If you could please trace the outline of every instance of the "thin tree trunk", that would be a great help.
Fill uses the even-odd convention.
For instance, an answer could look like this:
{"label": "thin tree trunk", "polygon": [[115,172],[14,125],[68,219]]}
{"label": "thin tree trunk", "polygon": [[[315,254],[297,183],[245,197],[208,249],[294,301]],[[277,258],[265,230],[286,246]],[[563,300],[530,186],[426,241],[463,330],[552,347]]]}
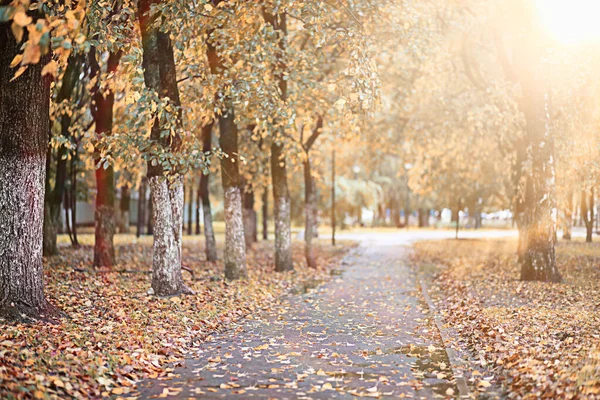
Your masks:
{"label": "thin tree trunk", "polygon": [[456,212],[456,226],[455,239],[457,239],[459,238],[460,220],[460,211],[462,207],[461,204],[461,199],[459,199],[458,202]]}
{"label": "thin tree trunk", "polygon": [[42,68],[50,59],[50,54],[43,56],[38,64],[30,65],[22,75],[11,82],[15,71],[10,65],[15,56],[21,53],[21,44],[17,43],[12,33],[10,22],[0,23],[0,316],[15,320],[21,320],[26,316],[34,319],[58,316],[58,311],[48,303],[44,295],[42,253],[46,160],[49,127],[50,79],[41,75]]}
{"label": "thin tree trunk", "polygon": [[[183,282],[181,270],[181,248],[184,200],[183,179],[175,170],[168,181],[161,164],[154,165],[149,161],[147,166],[152,204],[154,227],[152,289],[157,296],[164,296],[195,293]],[[178,90],[174,55],[170,35],[151,22],[152,18],[162,18],[161,15],[150,15],[152,4],[161,4],[161,1],[147,0],[139,0],[140,26],[142,37],[144,77],[146,86],[163,98],[168,97],[172,105],[178,109],[176,124],[181,124],[180,100]],[[162,133],[161,119],[155,116],[150,135],[152,141],[173,152],[179,152],[182,140],[177,133],[172,133],[166,137]]]}
{"label": "thin tree trunk", "polygon": [[312,268],[316,268],[317,266],[313,244],[313,239],[317,224],[317,200],[314,179],[312,175],[310,160],[307,153],[306,161],[304,163],[305,202],[305,253],[307,265]]}
{"label": "thin tree trunk", "polygon": [[152,194],[150,190],[147,202],[146,211],[146,234],[149,235],[153,236],[154,234],[154,230],[153,209]]}
{"label": "thin tree trunk", "polygon": [[[203,215],[205,240],[205,250],[207,262],[213,262],[218,260],[216,243],[213,226],[211,205],[210,198],[209,185],[210,175],[202,173],[200,180],[199,194],[201,198]],[[203,151],[206,152],[212,150],[212,136],[213,124],[212,122],[202,128]]]}
{"label": "thin tree trunk", "polygon": [[195,219],[196,223],[195,232],[196,236],[201,234],[201,207],[202,209],[201,202],[202,201],[201,194],[201,190],[200,188],[203,174],[201,171],[201,176],[199,180],[198,191],[197,189],[196,198],[196,208]]}
{"label": "thin tree trunk", "polygon": [[70,197],[71,201],[71,210],[72,232],[72,247],[79,247],[79,244],[77,234],[77,172],[78,152],[78,148],[76,147],[71,159],[71,193]]}
{"label": "thin tree trunk", "polygon": [[144,176],[141,181],[138,193],[138,205],[137,226],[136,235],[139,239],[139,237],[144,234],[144,229],[146,217],[146,194],[147,178]]}
{"label": "thin tree trunk", "polygon": [[335,246],[336,244],[335,238],[336,228],[336,217],[335,196],[336,192],[335,188],[336,184],[335,158],[335,147],[332,151],[332,182],[331,195],[332,199],[331,210],[331,215],[332,237],[332,245]]}
{"label": "thin tree trunk", "polygon": [[[109,163],[96,168],[95,172],[97,191],[95,207],[95,226],[94,267],[103,267],[112,268],[115,264],[114,234],[116,229],[115,208],[115,199],[114,168]],[[115,96],[109,85],[107,90],[101,90],[101,69],[96,58],[96,52],[93,46],[88,55],[92,78],[96,78],[96,83],[91,92],[92,102],[91,110],[95,125],[95,132],[98,137],[111,136],[113,127],[113,109]],[[114,74],[119,64],[122,52],[109,53],[107,63],[107,75]],[[98,156],[94,163],[99,164],[101,160]]]}
{"label": "thin tree trunk", "polygon": [[268,240],[268,191],[268,187],[265,187],[265,188],[262,195],[262,227],[263,235],[262,233],[263,240]]}
{"label": "thin tree trunk", "polygon": [[[58,253],[57,246],[57,234],[59,229],[62,205],[67,177],[67,166],[68,162],[66,145],[62,145],[58,150],[56,158],[56,171],[53,189],[50,184],[49,169],[46,172],[46,193],[45,197],[44,218],[43,252],[44,256],[51,256]],[[79,75],[81,61],[79,56],[71,56],[64,74],[61,87],[57,96],[57,104],[70,101]],[[71,125],[71,117],[68,111],[60,116],[61,132],[61,136],[66,139],[70,138],[69,129]],[[51,162],[51,149],[48,153],[48,166]]]}
{"label": "thin tree trunk", "polygon": [[194,196],[193,198],[194,193],[193,188],[194,190],[193,183],[193,176],[191,176],[189,180],[189,193],[188,202],[189,200],[188,207],[188,220],[187,233],[188,235],[192,235],[193,229],[193,220],[194,222],[193,213],[193,202]]}
{"label": "thin tree trunk", "polygon": [[589,191],[584,189],[581,193],[581,216],[585,226],[586,230],[586,242],[591,243],[593,234],[594,214],[594,190],[590,189]]}
{"label": "thin tree trunk", "polygon": [[255,201],[254,196],[254,192],[251,185],[244,185],[245,187],[243,195],[243,208],[244,230],[246,249],[250,248],[257,240],[257,223],[256,212],[254,209],[254,205]]}
{"label": "thin tree trunk", "polygon": [[131,198],[129,185],[125,184],[121,191],[121,197],[119,206],[122,216],[122,228],[121,233],[129,233],[130,221],[130,216],[129,211]]}

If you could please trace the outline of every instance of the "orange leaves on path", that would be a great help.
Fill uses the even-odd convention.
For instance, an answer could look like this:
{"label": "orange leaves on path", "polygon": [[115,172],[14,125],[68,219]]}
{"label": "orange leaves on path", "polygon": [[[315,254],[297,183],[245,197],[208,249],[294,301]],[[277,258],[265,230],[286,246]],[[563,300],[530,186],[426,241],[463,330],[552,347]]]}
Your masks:
{"label": "orange leaves on path", "polygon": [[517,240],[464,240],[417,243],[414,259],[421,267],[436,268],[438,273],[432,286],[438,305],[448,323],[458,334],[456,345],[469,353],[474,367],[470,381],[477,391],[484,392],[491,386],[490,381],[500,383],[503,389],[515,397],[548,398],[587,398],[600,394],[600,279],[600,245],[577,242],[559,242],[557,248],[557,263],[565,282],[559,284],[519,281],[519,268],[516,257]]}
{"label": "orange leaves on path", "polygon": [[308,280],[328,278],[328,266],[338,260],[345,251],[342,246],[332,250],[328,245],[318,251],[321,268],[314,270],[303,266],[303,249],[295,248],[296,273],[274,274],[270,243],[258,243],[248,257],[249,277],[247,281],[229,283],[222,280],[223,265],[206,263],[201,242],[197,239],[184,238],[184,264],[194,271],[195,281],[186,271],[184,277],[196,292],[195,296],[159,298],[146,294],[150,285],[151,248],[150,241],[134,244],[132,240],[117,247],[122,272],[101,272],[92,270],[92,249],[89,245],[76,250],[63,248],[62,255],[49,260],[46,265],[46,290],[51,301],[65,311],[71,317],[56,325],[4,325],[0,334],[0,397],[35,398],[60,397],[92,398],[111,395],[127,397],[135,394],[136,381],[146,378],[163,378],[169,376],[186,355],[214,332],[228,327],[241,318],[250,317],[260,309],[268,308],[281,296]]}

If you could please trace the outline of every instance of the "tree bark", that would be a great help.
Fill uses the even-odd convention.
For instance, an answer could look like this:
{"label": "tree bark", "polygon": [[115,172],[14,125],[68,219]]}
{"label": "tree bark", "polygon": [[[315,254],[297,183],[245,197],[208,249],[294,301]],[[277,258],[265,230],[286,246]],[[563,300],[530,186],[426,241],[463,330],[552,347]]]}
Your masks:
{"label": "tree bark", "polygon": [[255,201],[254,196],[254,192],[251,185],[245,185],[243,196],[243,208],[244,230],[246,249],[250,248],[257,240],[257,217],[256,212],[254,209],[254,205]]}
{"label": "tree bark", "polygon": [[196,223],[195,232],[196,235],[200,235],[202,233],[201,230],[201,213],[202,205],[201,207],[202,202],[201,193],[200,187],[203,173],[201,171],[201,177],[199,178],[199,182],[198,189],[196,193],[196,202],[195,219]]}
{"label": "tree bark", "polygon": [[310,159],[308,157],[304,163],[305,203],[305,253],[307,265],[312,268],[316,268],[317,266],[313,244],[314,233],[317,228],[317,199],[314,181],[314,177],[312,176]]}
{"label": "tree bark", "polygon": [[[293,270],[293,265],[291,241],[291,204],[287,179],[287,170],[286,159],[283,146],[283,135],[279,138],[274,138],[271,148],[271,168],[274,208],[275,242],[275,270],[280,272]],[[277,66],[278,72],[278,83],[282,102],[287,102],[287,82],[284,75],[286,68],[284,57],[285,49],[285,42],[287,34],[287,23],[285,14],[281,14],[275,15],[265,12],[265,20],[272,26],[274,30],[279,32],[281,36],[280,41],[280,48],[281,52]]]}
{"label": "tree bark", "polygon": [[266,187],[263,192],[262,197],[262,234],[263,240],[268,240],[268,187]]}
{"label": "tree bark", "polygon": [[141,181],[138,194],[138,208],[136,236],[139,237],[144,234],[144,230],[146,218],[146,196],[147,178],[144,176]]}
{"label": "tree bark", "polygon": [[[211,205],[209,187],[210,174],[202,174],[200,180],[199,195],[201,198],[204,224],[205,244],[205,253],[208,262],[213,262],[218,260],[216,243],[213,226]],[[203,151],[207,152],[212,150],[212,137],[213,123],[211,122],[202,128]]]}
{"label": "tree bark", "polygon": [[225,267],[225,278],[232,280],[246,277],[246,251],[242,210],[242,198],[241,177],[239,171],[239,160],[236,159],[238,154],[238,130],[234,118],[233,106],[229,105],[227,112],[219,118],[220,134],[219,142],[221,148],[228,156],[221,159],[222,181],[225,197],[225,203],[224,207],[226,230],[226,242],[224,259]]}
{"label": "tree bark", "polygon": [[[157,296],[165,296],[194,293],[183,281],[181,270],[181,240],[183,225],[183,206],[184,198],[182,177],[174,170],[169,180],[165,175],[161,164],[153,165],[150,160],[147,166],[152,203],[153,227],[154,232],[152,289]],[[162,0],[139,0],[140,26],[142,37],[144,77],[146,86],[157,93],[162,98],[168,98],[178,110],[176,125],[181,123],[180,99],[178,89],[173,48],[169,33],[161,30],[157,25],[152,23],[152,18],[163,18],[160,14],[150,15],[151,5],[160,4]],[[179,152],[182,140],[177,133],[162,134],[163,127],[159,117],[155,116],[150,135],[151,141],[173,152]]]}
{"label": "tree bark", "polygon": [[194,197],[193,196],[194,193],[193,188],[194,190],[193,183],[193,176],[191,176],[189,180],[189,191],[188,202],[189,200],[188,207],[188,220],[187,233],[188,235],[192,235],[193,229],[193,220],[194,222],[193,213],[193,201]]}
{"label": "tree bark", "polygon": [[129,185],[125,184],[121,191],[121,196],[119,204],[121,215],[121,223],[122,227],[120,228],[121,233],[129,233],[130,223],[130,215],[129,211],[131,198]]}
{"label": "tree bark", "polygon": [[11,82],[15,71],[10,65],[15,56],[20,53],[20,45],[13,36],[10,22],[0,23],[0,317],[21,321],[24,316],[35,319],[56,317],[59,313],[46,299],[44,295],[42,253],[46,159],[49,127],[50,79],[41,75],[42,67],[50,60],[50,55],[43,56],[38,64],[32,65],[19,77]]}
{"label": "tree bark", "polygon": [[527,182],[524,209],[526,234],[525,239],[526,247],[521,259],[521,280],[533,280],[559,282],[561,278],[556,265],[555,251],[556,229],[555,181],[554,168],[554,142],[550,130],[548,98],[540,81],[533,78],[529,85],[525,87],[524,108],[527,125],[525,134],[531,151],[527,152],[532,171],[526,176]]}
{"label": "tree bark", "polygon": [[[111,164],[97,166],[95,172],[97,191],[95,207],[95,226],[94,267],[105,267],[112,268],[115,264],[114,234],[116,229],[115,210],[115,200],[114,169]],[[91,91],[92,103],[91,112],[94,119],[96,136],[112,136],[113,122],[113,110],[115,95],[108,84],[106,90],[101,89],[101,68],[96,58],[96,52],[93,46],[89,53],[89,60],[92,78],[96,78],[96,82]],[[121,59],[121,51],[109,54],[107,62],[107,77],[115,73]],[[98,155],[95,161],[96,165],[100,163],[101,159]]]}
{"label": "tree bark", "polygon": [[[50,184],[49,167],[46,172],[44,216],[43,252],[44,256],[51,256],[58,253],[57,246],[57,236],[60,224],[61,208],[65,190],[67,177],[67,173],[68,155],[66,146],[63,145],[58,149],[56,157],[56,171],[53,189]],[[64,102],[70,102],[76,84],[79,76],[81,59],[77,56],[70,56],[62,81],[62,84],[56,99],[57,104]],[[71,115],[66,112],[60,116],[61,136],[65,138],[70,138]],[[47,165],[50,165],[52,160],[51,153],[49,149],[48,154]]]}
{"label": "tree bark", "polygon": [[335,236],[336,230],[336,217],[335,196],[336,192],[335,188],[336,184],[335,157],[335,147],[332,150],[332,180],[331,195],[332,199],[331,208],[331,215],[332,237],[332,245],[335,246],[336,244]]}
{"label": "tree bark", "polygon": [[581,195],[581,214],[586,230],[586,242],[591,243],[593,234],[594,214],[594,189],[587,190],[583,189]]}

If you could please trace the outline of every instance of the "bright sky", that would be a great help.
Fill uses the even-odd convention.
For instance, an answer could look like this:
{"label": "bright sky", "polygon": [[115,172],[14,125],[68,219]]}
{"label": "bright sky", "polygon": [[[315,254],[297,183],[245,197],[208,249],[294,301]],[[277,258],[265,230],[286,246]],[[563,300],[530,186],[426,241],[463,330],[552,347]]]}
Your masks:
{"label": "bright sky", "polygon": [[566,45],[573,45],[595,41],[600,41],[600,0],[535,0],[538,9],[544,26],[555,39]]}

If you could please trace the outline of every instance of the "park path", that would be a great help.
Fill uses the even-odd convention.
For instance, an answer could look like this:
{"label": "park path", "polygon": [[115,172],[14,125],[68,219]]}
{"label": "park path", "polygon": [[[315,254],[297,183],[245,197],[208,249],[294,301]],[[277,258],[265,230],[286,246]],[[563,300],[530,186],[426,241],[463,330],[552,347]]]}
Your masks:
{"label": "park path", "polygon": [[140,386],[141,397],[189,398],[342,399],[363,396],[382,398],[436,398],[455,397],[458,393],[441,339],[422,295],[416,274],[407,263],[408,245],[415,240],[452,236],[450,232],[429,231],[429,233],[410,232],[371,234],[347,234],[345,238],[359,240],[360,246],[345,259],[341,271],[334,271],[335,279],[314,288],[306,287],[297,294],[286,297],[277,308],[254,320],[244,321],[236,330],[213,335],[213,340],[203,345],[197,357],[186,361],[185,366],[175,370],[172,380],[143,382]]}

